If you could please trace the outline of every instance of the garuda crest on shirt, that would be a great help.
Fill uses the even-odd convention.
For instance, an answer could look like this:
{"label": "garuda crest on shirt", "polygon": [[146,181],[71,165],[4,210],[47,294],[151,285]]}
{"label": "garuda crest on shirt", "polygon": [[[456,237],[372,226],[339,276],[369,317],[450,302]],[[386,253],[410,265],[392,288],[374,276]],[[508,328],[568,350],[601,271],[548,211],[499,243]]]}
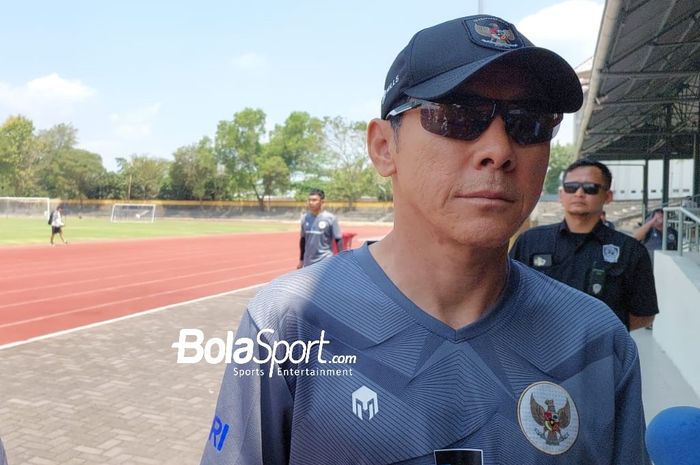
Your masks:
{"label": "garuda crest on shirt", "polygon": [[557,410],[555,404],[554,400],[550,399],[545,400],[545,406],[540,405],[531,394],[530,403],[530,408],[533,418],[538,425],[542,426],[542,431],[537,431],[537,435],[546,441],[546,444],[557,446],[570,436],[564,431],[570,425],[571,417],[571,408],[568,398],[564,406]]}
{"label": "garuda crest on shirt", "polygon": [[549,455],[560,455],[569,450],[575,443],[578,436],[580,424],[579,414],[575,400],[565,388],[553,382],[544,380],[534,382],[524,389],[518,400],[517,413],[518,423],[523,434],[534,447]]}

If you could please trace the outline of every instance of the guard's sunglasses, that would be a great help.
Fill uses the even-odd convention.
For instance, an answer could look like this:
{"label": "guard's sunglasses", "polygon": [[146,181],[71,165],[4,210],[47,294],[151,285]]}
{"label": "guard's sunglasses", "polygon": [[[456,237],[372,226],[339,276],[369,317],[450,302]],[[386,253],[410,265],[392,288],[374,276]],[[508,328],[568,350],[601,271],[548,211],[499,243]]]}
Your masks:
{"label": "guard's sunglasses", "polygon": [[554,137],[563,118],[563,114],[548,111],[537,102],[525,101],[507,101],[487,99],[478,97],[471,97],[464,99],[460,99],[460,103],[440,103],[417,99],[412,99],[387,113],[387,120],[415,108],[421,108],[421,126],[429,132],[445,137],[469,141],[477,139],[485,132],[498,113],[503,117],[506,132],[518,145],[530,145],[548,142]]}
{"label": "guard's sunglasses", "polygon": [[588,195],[597,195],[600,191],[603,186],[599,184],[591,182],[563,182],[563,189],[567,194],[572,194],[576,193],[580,188],[583,188],[583,192]]}

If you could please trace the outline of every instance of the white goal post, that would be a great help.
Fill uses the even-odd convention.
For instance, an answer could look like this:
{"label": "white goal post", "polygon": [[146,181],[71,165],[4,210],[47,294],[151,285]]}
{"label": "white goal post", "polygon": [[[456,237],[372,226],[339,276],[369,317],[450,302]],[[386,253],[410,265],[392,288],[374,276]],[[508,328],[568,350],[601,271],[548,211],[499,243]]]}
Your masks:
{"label": "white goal post", "polygon": [[115,203],[112,207],[111,217],[110,221],[115,223],[124,222],[130,222],[153,223],[155,219],[156,204],[139,204],[119,203]]}
{"label": "white goal post", "polygon": [[50,199],[45,197],[0,197],[0,216],[7,217],[41,217],[48,218],[51,210]]}

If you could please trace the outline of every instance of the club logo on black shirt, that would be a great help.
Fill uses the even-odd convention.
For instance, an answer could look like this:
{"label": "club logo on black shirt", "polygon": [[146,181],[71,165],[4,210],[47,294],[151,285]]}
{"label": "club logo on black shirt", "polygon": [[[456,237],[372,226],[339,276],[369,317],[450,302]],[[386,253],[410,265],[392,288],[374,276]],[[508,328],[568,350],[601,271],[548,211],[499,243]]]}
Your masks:
{"label": "club logo on black shirt", "polygon": [[619,258],[620,252],[620,247],[612,244],[607,244],[602,247],[603,258],[606,262],[611,263],[617,263]]}
{"label": "club logo on black shirt", "polygon": [[552,265],[552,254],[535,254],[532,259],[532,266],[536,268],[551,267]]}

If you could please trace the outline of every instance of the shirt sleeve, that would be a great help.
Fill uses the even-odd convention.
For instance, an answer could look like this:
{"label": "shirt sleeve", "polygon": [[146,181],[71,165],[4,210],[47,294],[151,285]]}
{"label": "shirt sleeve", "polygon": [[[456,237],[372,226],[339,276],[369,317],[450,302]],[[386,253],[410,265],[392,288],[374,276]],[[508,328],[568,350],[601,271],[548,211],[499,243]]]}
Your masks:
{"label": "shirt sleeve", "polygon": [[337,240],[342,239],[342,234],[338,219],[336,216],[333,221],[332,229],[334,238]]}
{"label": "shirt sleeve", "polygon": [[645,247],[635,243],[633,254],[634,258],[633,267],[626,274],[625,290],[624,294],[628,312],[638,316],[650,316],[659,313],[658,304],[652,267],[649,255]]}
{"label": "shirt sleeve", "polygon": [[0,440],[0,465],[8,465],[4,447],[3,448],[2,440]]}
{"label": "shirt sleeve", "polygon": [[627,359],[632,361],[625,366],[623,361],[623,373],[616,386],[615,399],[614,456],[609,463],[617,465],[652,465],[646,450],[645,439],[646,430],[641,391],[641,377],[639,360],[636,348],[629,345],[635,343],[630,339],[627,350]]}
{"label": "shirt sleeve", "polygon": [[[273,371],[270,377],[270,363],[259,364],[252,360],[244,364],[233,362],[227,366],[220,390],[218,401],[201,462],[202,465],[268,465],[288,464],[289,456],[292,404],[292,395],[284,377]],[[257,342],[259,330],[246,310],[235,338],[237,343],[243,338],[250,338],[254,343],[255,359],[265,359],[269,353],[265,347]],[[234,344],[234,355],[239,346]],[[262,339],[268,346],[273,344]],[[255,369],[263,372],[255,373]]]}

